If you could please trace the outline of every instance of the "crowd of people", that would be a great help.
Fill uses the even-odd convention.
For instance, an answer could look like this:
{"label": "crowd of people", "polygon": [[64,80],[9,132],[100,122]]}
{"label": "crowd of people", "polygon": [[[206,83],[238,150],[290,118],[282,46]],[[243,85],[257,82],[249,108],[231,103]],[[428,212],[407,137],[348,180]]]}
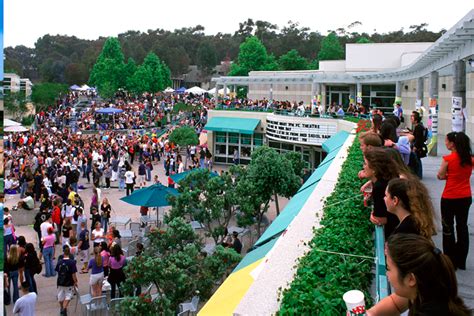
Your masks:
{"label": "crowd of people", "polygon": [[[371,209],[370,220],[374,225],[383,226],[386,240],[387,275],[394,292],[368,311],[368,315],[386,315],[399,314],[409,309],[411,315],[471,315],[457,292],[456,269],[465,270],[469,243],[467,220],[469,208],[472,202],[470,179],[474,163],[469,138],[464,132],[453,132],[446,135],[445,144],[451,153],[444,157],[437,178],[446,182],[441,201],[441,206],[443,241],[443,252],[435,247],[431,237],[436,234],[435,215],[431,197],[426,187],[421,181],[421,159],[427,155],[420,150],[425,141],[419,112],[413,111],[411,118],[413,130],[401,134],[398,128],[400,123],[397,117],[384,118],[380,113],[373,113],[371,130],[360,135],[359,139],[364,158],[363,170],[359,171],[359,177],[368,181],[360,188]],[[456,236],[454,232],[454,222],[456,222]]]}

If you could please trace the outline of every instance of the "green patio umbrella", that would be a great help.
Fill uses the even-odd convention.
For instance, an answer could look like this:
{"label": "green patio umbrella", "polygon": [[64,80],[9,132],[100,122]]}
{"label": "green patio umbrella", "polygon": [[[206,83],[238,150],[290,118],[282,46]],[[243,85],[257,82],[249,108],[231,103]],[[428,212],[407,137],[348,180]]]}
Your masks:
{"label": "green patio umbrella", "polygon": [[158,207],[171,205],[166,198],[170,195],[178,195],[178,191],[173,188],[169,188],[159,183],[142,189],[136,190],[130,195],[120,199],[123,201],[133,205],[151,207]]}
{"label": "green patio umbrella", "polygon": [[[201,170],[208,170],[204,168],[197,168],[195,169],[194,169],[171,175],[171,179],[176,183],[178,183],[185,178],[190,174],[194,172],[197,172]],[[219,176],[216,172],[210,172],[210,176],[211,178]]]}

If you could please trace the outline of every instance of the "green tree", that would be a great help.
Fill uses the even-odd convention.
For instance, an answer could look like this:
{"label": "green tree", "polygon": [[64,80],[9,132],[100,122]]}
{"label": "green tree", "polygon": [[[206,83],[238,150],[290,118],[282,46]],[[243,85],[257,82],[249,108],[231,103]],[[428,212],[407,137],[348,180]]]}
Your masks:
{"label": "green tree", "polygon": [[362,36],[362,37],[359,38],[356,43],[360,44],[373,43],[372,41],[367,38]]}
{"label": "green tree", "polygon": [[216,49],[212,42],[208,41],[203,41],[199,46],[197,53],[197,64],[200,70],[206,75],[210,75],[214,67],[216,66],[217,62]]}
{"label": "green tree", "polygon": [[301,153],[300,153],[292,151],[285,153],[284,156],[290,163],[295,174],[300,177],[303,177],[303,172],[306,165],[305,161],[303,161]]}
{"label": "green tree", "polygon": [[135,72],[127,81],[126,85],[130,92],[134,93],[137,95],[143,94],[142,93],[151,91],[151,83],[153,79],[152,74],[149,68],[143,65],[142,65],[137,68]]}
{"label": "green tree", "polygon": [[331,32],[324,38],[321,44],[321,48],[318,54],[318,61],[325,60],[339,60],[344,58],[344,53],[343,48],[340,43],[337,36],[335,32]]}
{"label": "green tree", "polygon": [[146,56],[142,65],[145,67],[150,74],[151,79],[150,84],[150,90],[147,92],[156,92],[164,90],[164,81],[162,67],[162,63],[158,56],[152,52]]}
{"label": "green tree", "polygon": [[279,66],[281,70],[305,70],[309,68],[308,63],[306,59],[300,55],[296,49],[293,49],[288,52],[280,57],[278,61]]}
{"label": "green tree", "polygon": [[183,126],[173,130],[169,137],[169,141],[181,147],[185,147],[189,145],[197,145],[199,144],[199,140],[197,135],[195,131],[192,127],[187,126]]}
{"label": "green tree", "polygon": [[60,94],[64,94],[68,92],[68,88],[67,85],[55,83],[38,83],[33,86],[32,91],[31,99],[34,104],[37,111],[45,109],[49,106],[53,105]]}
{"label": "green tree", "polygon": [[20,121],[24,113],[26,113],[28,109],[27,106],[27,102],[24,93],[18,92],[17,93],[11,92],[12,93],[7,93],[4,97],[4,107],[7,113],[11,115],[15,121]]}
{"label": "green tree", "polygon": [[121,48],[120,43],[117,38],[110,37],[105,41],[102,51],[98,57],[96,62],[94,65],[89,78],[89,84],[97,87],[101,95],[107,98],[112,97],[114,92],[118,89],[124,87],[127,80],[124,69],[125,68],[124,57]]}
{"label": "green tree", "polygon": [[246,39],[240,46],[239,54],[238,56],[237,63],[232,64],[229,76],[247,76],[250,71],[269,70],[275,67],[275,63],[274,58],[269,58],[267,51],[265,47],[257,37],[251,36]]}
{"label": "green tree", "polygon": [[212,177],[208,169],[199,170],[195,170],[179,182],[179,195],[171,197],[170,200],[172,207],[169,213],[169,218],[182,217],[186,217],[199,222],[203,225],[207,237],[212,237],[216,245],[222,242],[226,235],[225,232],[230,221],[234,216],[236,212],[237,199],[236,188],[237,183],[234,180],[239,169],[234,166],[228,172],[221,177]]}
{"label": "green tree", "polygon": [[[140,257],[136,257],[129,262],[124,270],[127,276],[122,289],[126,298],[121,305],[121,314],[126,315],[138,314],[143,315],[170,315],[174,314],[180,303],[189,299],[197,293],[203,301],[209,298],[215,285],[241,258],[233,249],[218,246],[213,254],[205,257],[200,253],[203,245],[190,225],[186,223],[183,218],[177,217],[169,221],[167,230],[152,230],[148,235],[149,243]],[[137,297],[133,297],[135,287],[139,285],[144,289],[150,284],[154,284],[158,295],[155,300],[151,300],[150,293],[145,293]]]}
{"label": "green tree", "polygon": [[132,57],[129,57],[129,58],[124,68],[124,75],[126,78],[126,86],[127,90],[130,90],[128,84],[129,79],[133,76],[137,69],[138,68],[135,61]]}
{"label": "green tree", "polygon": [[166,65],[165,61],[162,61],[161,67],[163,84],[163,88],[162,90],[166,89],[166,87],[170,87],[172,85],[171,76],[171,71],[167,64]]}

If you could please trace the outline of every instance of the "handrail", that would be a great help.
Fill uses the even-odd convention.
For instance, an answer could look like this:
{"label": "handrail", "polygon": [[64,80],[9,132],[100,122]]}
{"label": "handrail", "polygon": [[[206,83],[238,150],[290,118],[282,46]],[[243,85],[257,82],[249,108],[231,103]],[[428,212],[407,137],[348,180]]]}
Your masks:
{"label": "handrail", "polygon": [[376,302],[377,302],[388,296],[390,293],[390,286],[386,274],[385,248],[385,244],[384,231],[383,226],[375,225],[375,241],[376,263],[376,272],[375,276],[376,280]]}

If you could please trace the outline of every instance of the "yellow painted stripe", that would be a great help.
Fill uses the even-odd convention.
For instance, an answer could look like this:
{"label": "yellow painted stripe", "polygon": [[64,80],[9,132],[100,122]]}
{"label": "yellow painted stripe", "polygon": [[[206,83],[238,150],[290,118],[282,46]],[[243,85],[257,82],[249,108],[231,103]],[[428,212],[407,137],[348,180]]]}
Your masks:
{"label": "yellow painted stripe", "polygon": [[231,274],[218,289],[201,310],[199,311],[198,316],[220,316],[231,315],[242,299],[254,281],[254,280],[250,274],[263,260],[262,258],[246,267]]}

